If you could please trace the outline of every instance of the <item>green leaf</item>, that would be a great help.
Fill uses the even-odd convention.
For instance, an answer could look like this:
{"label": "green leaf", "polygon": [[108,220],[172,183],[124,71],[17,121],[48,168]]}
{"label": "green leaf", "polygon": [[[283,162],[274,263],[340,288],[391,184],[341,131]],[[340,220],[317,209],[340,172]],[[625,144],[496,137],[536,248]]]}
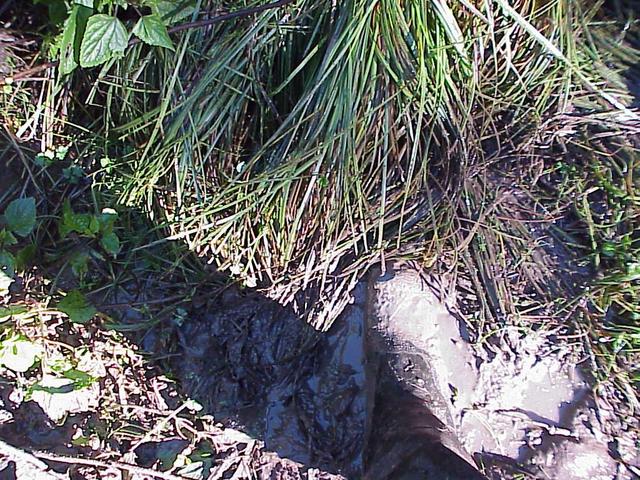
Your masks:
{"label": "green leaf", "polygon": [[[65,22],[60,45],[59,64],[62,75],[67,75],[73,71],[77,66],[77,65],[74,47],[74,43],[77,27],[77,15],[79,7],[74,5],[70,15]],[[42,160],[43,164],[47,162],[41,158],[37,158],[37,162]]]}
{"label": "green leaf", "polygon": [[112,231],[114,224],[118,217],[117,213],[114,209],[108,208],[104,208],[101,214],[98,219],[100,224],[100,231],[104,233],[108,233]]}
{"label": "green leaf", "polygon": [[175,51],[173,44],[169,36],[165,25],[159,15],[154,14],[141,17],[133,29],[133,34],[140,38],[144,42],[150,45],[162,47]]}
{"label": "green leaf", "polygon": [[71,13],[65,23],[60,46],[60,69],[62,74],[66,75],[72,72],[77,66],[79,62],[81,41],[85,32],[88,20],[93,11],[91,7],[77,4],[72,7]]}
{"label": "green leaf", "polygon": [[84,252],[79,252],[71,256],[70,263],[73,272],[77,277],[81,277],[88,272],[88,262],[90,257],[88,253]]}
{"label": "green leaf", "polygon": [[115,257],[119,253],[120,249],[120,241],[118,237],[113,231],[102,236],[100,243],[104,250],[109,253]]}
{"label": "green leaf", "polygon": [[115,17],[103,14],[98,14],[90,17],[83,37],[80,52],[80,65],[85,68],[93,67],[101,64],[112,58],[122,56],[127,46],[128,40],[128,34],[125,27],[120,20]]}
{"label": "green leaf", "polygon": [[14,245],[17,243],[17,239],[15,237],[11,232],[6,229],[1,229],[0,232],[0,246],[9,246]]}
{"label": "green leaf", "polygon": [[41,347],[32,342],[25,337],[21,335],[16,334],[0,343],[0,364],[14,371],[23,373],[29,370],[36,362],[42,353]]}
{"label": "green leaf", "polygon": [[58,303],[57,308],[60,311],[66,314],[72,322],[79,323],[85,323],[92,319],[96,313],[96,309],[90,304],[82,293],[76,290],[70,292]]}
{"label": "green leaf", "polygon": [[80,167],[76,165],[72,165],[63,169],[63,178],[71,184],[75,185],[79,183],[79,181],[83,178],[85,174],[84,170]]}
{"label": "green leaf", "polygon": [[58,226],[61,237],[65,237],[68,233],[73,232],[80,234],[94,237],[100,231],[100,223],[96,216],[91,214],[86,214],[74,213],[67,199],[63,206],[63,216]]}
{"label": "green leaf", "polygon": [[4,214],[8,229],[20,236],[25,237],[30,234],[35,226],[36,220],[36,213],[35,200],[31,197],[16,199],[9,204]]}
{"label": "green leaf", "polygon": [[73,385],[75,390],[88,387],[89,386],[97,381],[98,379],[87,373],[77,369],[70,369],[63,373],[64,377],[73,381]]}
{"label": "green leaf", "polygon": [[15,274],[16,266],[16,260],[14,256],[9,252],[5,250],[0,250],[0,271],[12,278]]}
{"label": "green leaf", "polygon": [[145,3],[151,7],[153,13],[159,16],[165,24],[171,24],[176,23],[191,17],[193,16],[195,2],[188,0],[147,0]]}
{"label": "green leaf", "polygon": [[37,248],[35,244],[29,244],[23,248],[18,251],[15,258],[15,266],[17,271],[25,271],[26,267],[30,265],[35,257],[36,252]]}

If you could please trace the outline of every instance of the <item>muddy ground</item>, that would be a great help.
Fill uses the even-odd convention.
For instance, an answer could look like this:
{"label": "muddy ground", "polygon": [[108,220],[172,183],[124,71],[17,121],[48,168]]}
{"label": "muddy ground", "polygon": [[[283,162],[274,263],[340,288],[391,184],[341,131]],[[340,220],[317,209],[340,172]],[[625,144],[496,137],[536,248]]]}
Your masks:
{"label": "muddy ground", "polygon": [[[0,436],[4,441],[2,478],[217,478],[518,479],[638,479],[638,420],[635,416],[621,417],[608,406],[602,390],[596,388],[582,341],[567,327],[540,329],[506,326],[495,337],[472,344],[463,318],[446,306],[457,302],[442,290],[442,280],[428,276],[416,266],[396,263],[374,268],[352,293],[353,300],[327,334],[316,332],[289,310],[257,293],[228,289],[171,326],[161,323],[131,344],[114,332],[73,327],[59,321],[54,326],[64,343],[87,347],[88,357],[82,360],[99,381],[83,388],[63,389],[70,382],[51,377],[50,391],[21,392],[7,371],[0,389],[2,401]],[[160,354],[165,358],[151,366],[138,351]],[[78,456],[91,459],[85,465],[74,460]]]}

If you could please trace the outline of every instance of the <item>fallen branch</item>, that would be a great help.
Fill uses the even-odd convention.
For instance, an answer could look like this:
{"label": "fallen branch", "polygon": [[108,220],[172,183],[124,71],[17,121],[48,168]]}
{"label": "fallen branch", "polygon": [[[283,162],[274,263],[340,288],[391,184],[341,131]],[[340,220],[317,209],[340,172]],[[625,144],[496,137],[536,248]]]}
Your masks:
{"label": "fallen branch", "polygon": [[[189,22],[171,27],[166,31],[171,34],[187,30],[206,27],[225,21],[234,19],[247,17],[268,10],[281,7],[293,2],[293,0],[278,0],[274,2],[231,12],[206,19]],[[12,76],[8,76],[4,78],[0,79],[0,85],[7,85],[16,82],[30,81],[33,75],[38,73],[58,66],[59,61],[55,61],[47,62],[21,71]],[[141,42],[140,38],[134,37],[129,41],[128,46],[130,47]]]}

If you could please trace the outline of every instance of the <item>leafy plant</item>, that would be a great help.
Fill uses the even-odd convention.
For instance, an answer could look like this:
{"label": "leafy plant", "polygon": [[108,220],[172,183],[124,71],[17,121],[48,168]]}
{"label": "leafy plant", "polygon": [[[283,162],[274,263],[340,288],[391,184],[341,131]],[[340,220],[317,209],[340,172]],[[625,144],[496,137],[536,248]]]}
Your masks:
{"label": "leafy plant", "polygon": [[9,288],[12,282],[17,267],[23,268],[29,259],[34,253],[34,247],[30,246],[26,247],[18,252],[17,257],[7,248],[18,244],[17,236],[22,237],[26,237],[31,234],[36,224],[36,212],[35,199],[31,197],[14,199],[6,208],[1,222],[4,226],[0,231],[0,297],[6,296],[9,292]]}
{"label": "leafy plant", "polygon": [[114,256],[118,254],[121,247],[119,238],[114,231],[114,225],[117,218],[117,213],[114,209],[104,208],[100,214],[78,213],[74,212],[69,202],[65,201],[63,208],[63,214],[58,226],[62,239],[71,233],[74,233],[92,238],[99,238],[100,245],[108,253]]}
{"label": "leafy plant", "polygon": [[98,66],[112,59],[122,57],[133,36],[146,44],[173,50],[173,44],[167,32],[167,24],[159,13],[167,10],[166,3],[170,3],[175,11],[178,3],[155,0],[145,0],[142,6],[150,7],[153,13],[141,16],[131,30],[118,17],[119,12],[130,8],[130,3],[123,0],[72,0],[62,15],[66,2],[48,0],[51,21],[59,22],[64,17],[63,28],[55,44],[54,53],[59,59],[61,74],[68,75],[78,67],[87,68]]}
{"label": "leafy plant", "polygon": [[8,230],[20,236],[25,237],[30,234],[35,226],[36,220],[36,214],[35,199],[31,197],[13,200],[7,207],[4,213],[5,223]]}
{"label": "leafy plant", "polygon": [[66,314],[72,322],[79,323],[85,323],[92,319],[96,313],[96,309],[92,306],[81,292],[77,290],[73,290],[66,295],[63,299],[59,301],[56,307],[58,310]]}

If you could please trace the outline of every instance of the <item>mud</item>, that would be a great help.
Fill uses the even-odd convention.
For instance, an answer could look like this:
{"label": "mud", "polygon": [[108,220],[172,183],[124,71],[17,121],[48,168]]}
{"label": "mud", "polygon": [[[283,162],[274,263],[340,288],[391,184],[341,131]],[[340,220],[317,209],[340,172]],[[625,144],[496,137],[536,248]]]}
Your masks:
{"label": "mud", "polygon": [[579,351],[555,332],[505,326],[500,336],[502,344],[488,355],[482,344],[470,345],[461,319],[453,317],[431,288],[429,279],[416,270],[390,265],[384,274],[375,270],[356,289],[351,303],[326,335],[314,331],[287,309],[256,294],[244,295],[234,291],[211,303],[207,313],[186,322],[177,331],[181,346],[171,364],[187,394],[200,402],[223,423],[243,430],[250,436],[264,440],[267,449],[299,463],[350,478],[382,479],[387,478],[514,478],[615,479],[634,478],[609,446],[617,439],[604,432],[587,379],[581,369]]}

